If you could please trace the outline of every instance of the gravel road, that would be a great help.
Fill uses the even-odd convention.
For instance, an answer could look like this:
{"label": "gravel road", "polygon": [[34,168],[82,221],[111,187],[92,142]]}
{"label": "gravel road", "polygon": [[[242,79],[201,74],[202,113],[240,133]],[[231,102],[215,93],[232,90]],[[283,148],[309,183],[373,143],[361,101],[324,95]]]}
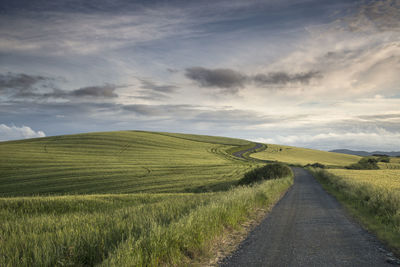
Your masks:
{"label": "gravel road", "polygon": [[339,203],[331,196],[325,192],[317,181],[305,170],[301,168],[293,168],[295,175],[295,181],[293,186],[277,204],[262,223],[253,230],[245,241],[241,243],[238,250],[229,257],[225,258],[219,266],[358,266],[396,266],[387,262],[392,256],[376,238],[364,230],[347,215]]}
{"label": "gravel road", "polygon": [[233,155],[240,158],[245,158],[243,157],[244,153],[246,153],[247,152],[256,150],[262,147],[262,144],[260,143],[256,143],[256,145],[254,147],[244,150],[236,152],[233,153]]}

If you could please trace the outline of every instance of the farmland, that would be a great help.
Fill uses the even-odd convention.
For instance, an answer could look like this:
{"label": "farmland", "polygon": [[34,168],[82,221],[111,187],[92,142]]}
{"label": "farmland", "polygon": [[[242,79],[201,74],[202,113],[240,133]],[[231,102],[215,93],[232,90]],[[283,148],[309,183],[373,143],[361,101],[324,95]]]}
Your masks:
{"label": "farmland", "polygon": [[361,157],[358,156],[342,154],[323,151],[304,148],[295,147],[280,145],[268,144],[266,150],[256,153],[252,154],[251,157],[256,159],[272,161],[277,161],[284,162],[289,164],[304,165],[316,163],[319,163],[330,166],[343,166],[351,164],[357,162]]}
{"label": "farmland", "polygon": [[238,229],[259,211],[266,212],[294,182],[292,176],[266,181],[253,186],[236,186],[244,173],[255,168],[260,164],[233,157],[228,151],[235,151],[241,147],[248,148],[253,143],[236,139],[178,134],[123,131],[124,132],[96,133],[54,137],[0,143],[0,194],[0,266],[81,266],[85,265],[130,266],[186,265],[193,262],[215,257],[216,245],[231,229]]}
{"label": "farmland", "polygon": [[363,184],[387,189],[391,191],[400,191],[400,170],[391,169],[375,170],[356,170],[336,169],[332,169],[328,172],[343,178],[349,182],[353,182],[359,184]]}
{"label": "farmland", "polygon": [[227,138],[187,135],[125,131],[123,132],[96,133],[53,137],[0,143],[0,196],[45,195],[112,193],[126,193],[149,192],[154,193],[211,191],[229,187],[247,171],[256,165],[234,158],[225,151],[231,148],[252,145],[247,141]]}

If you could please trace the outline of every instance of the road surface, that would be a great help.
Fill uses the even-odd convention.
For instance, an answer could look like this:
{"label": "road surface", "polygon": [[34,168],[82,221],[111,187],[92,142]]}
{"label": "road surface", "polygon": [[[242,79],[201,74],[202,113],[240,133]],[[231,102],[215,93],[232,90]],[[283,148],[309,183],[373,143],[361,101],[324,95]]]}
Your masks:
{"label": "road surface", "polygon": [[238,250],[221,262],[221,266],[337,266],[396,266],[387,262],[391,256],[389,252],[385,250],[383,245],[373,236],[364,230],[347,216],[340,204],[331,196],[325,192],[317,181],[305,170],[301,168],[293,168],[295,175],[295,181],[293,186],[277,204],[262,223],[253,230],[245,241],[241,243]]}
{"label": "road surface", "polygon": [[244,150],[235,152],[234,151],[233,155],[240,158],[244,158],[243,155],[247,152],[256,150],[262,147],[263,145],[260,143],[256,143],[254,147]]}

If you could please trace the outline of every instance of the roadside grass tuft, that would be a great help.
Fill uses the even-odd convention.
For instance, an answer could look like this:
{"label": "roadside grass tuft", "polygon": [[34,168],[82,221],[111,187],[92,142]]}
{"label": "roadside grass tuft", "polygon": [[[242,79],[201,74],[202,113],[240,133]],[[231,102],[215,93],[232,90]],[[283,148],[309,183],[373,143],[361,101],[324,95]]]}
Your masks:
{"label": "roadside grass tuft", "polygon": [[279,163],[271,163],[273,164],[268,164],[262,167],[257,168],[250,171],[244,175],[244,176],[239,182],[240,185],[245,185],[266,180],[275,179],[293,175],[293,173],[291,169],[286,165]]}
{"label": "roadside grass tuft", "polygon": [[366,157],[361,159],[358,162],[345,167],[348,169],[361,170],[374,170],[379,169],[378,162],[380,161],[374,157]]}

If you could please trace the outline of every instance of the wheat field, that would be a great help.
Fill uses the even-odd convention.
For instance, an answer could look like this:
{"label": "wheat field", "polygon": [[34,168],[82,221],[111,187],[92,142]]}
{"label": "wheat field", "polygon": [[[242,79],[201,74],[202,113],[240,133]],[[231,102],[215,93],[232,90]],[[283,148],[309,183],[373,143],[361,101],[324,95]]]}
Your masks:
{"label": "wheat field", "polygon": [[268,144],[266,150],[256,153],[251,155],[252,158],[271,161],[275,161],[284,162],[289,164],[304,165],[316,163],[320,163],[324,165],[331,166],[345,166],[359,161],[361,157],[357,156],[323,151],[311,149],[288,146],[280,145]]}

